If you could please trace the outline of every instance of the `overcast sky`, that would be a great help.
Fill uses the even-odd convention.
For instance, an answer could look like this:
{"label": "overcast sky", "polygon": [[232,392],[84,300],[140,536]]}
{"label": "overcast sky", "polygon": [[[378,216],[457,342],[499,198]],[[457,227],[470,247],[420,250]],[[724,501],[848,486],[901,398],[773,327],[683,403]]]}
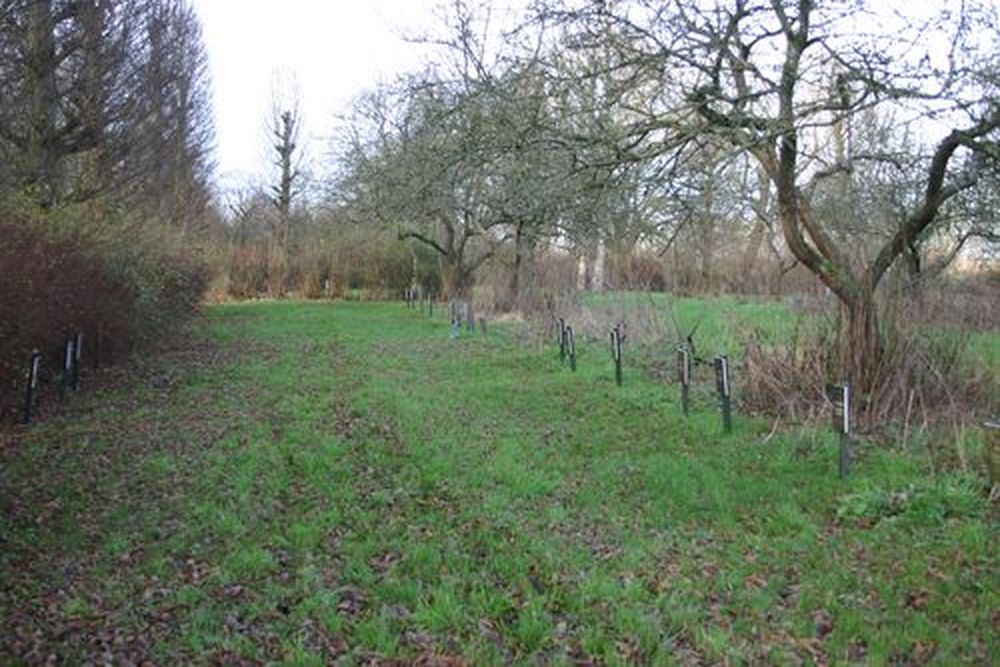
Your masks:
{"label": "overcast sky", "polygon": [[193,0],[201,19],[210,61],[215,112],[218,172],[222,186],[262,172],[267,168],[262,129],[271,99],[272,81],[276,73],[286,80],[294,75],[300,91],[307,148],[314,158],[324,155],[334,114],[343,108],[351,98],[377,81],[420,64],[421,46],[407,43],[401,36],[435,27],[435,0]]}

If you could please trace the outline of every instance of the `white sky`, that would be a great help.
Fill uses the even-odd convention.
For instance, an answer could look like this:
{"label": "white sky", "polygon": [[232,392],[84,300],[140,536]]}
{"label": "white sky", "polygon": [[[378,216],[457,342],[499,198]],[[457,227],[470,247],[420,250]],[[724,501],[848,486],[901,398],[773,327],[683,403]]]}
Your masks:
{"label": "white sky", "polygon": [[422,46],[407,43],[401,36],[437,26],[434,9],[440,0],[193,0],[201,21],[211,69],[215,113],[218,174],[222,186],[263,174],[267,168],[263,129],[271,98],[272,82],[276,74],[285,79],[294,76],[300,92],[300,108],[304,117],[303,143],[312,159],[322,158],[327,150],[329,133],[336,112],[343,111],[348,100],[373,84],[419,64]]}
{"label": "white sky", "polygon": [[[267,143],[263,129],[269,108],[275,76],[296,80],[304,122],[303,147],[318,172],[322,172],[336,113],[344,111],[349,100],[381,80],[418,66],[428,47],[406,42],[404,35],[441,31],[440,7],[448,0],[192,0],[201,20],[211,69],[216,130],[217,180],[222,187],[263,177],[269,171]],[[509,13],[524,0],[494,0],[494,10]],[[937,8],[937,0],[922,0]]]}

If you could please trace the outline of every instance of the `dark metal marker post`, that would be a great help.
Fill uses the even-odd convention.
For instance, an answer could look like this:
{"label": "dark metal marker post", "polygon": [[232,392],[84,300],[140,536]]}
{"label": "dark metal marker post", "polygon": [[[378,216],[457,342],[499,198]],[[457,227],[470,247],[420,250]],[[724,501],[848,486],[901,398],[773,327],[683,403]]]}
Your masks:
{"label": "dark metal marker post", "polygon": [[677,364],[678,380],[681,385],[681,403],[684,416],[689,416],[689,392],[691,377],[691,357],[688,349],[684,346],[677,347]]}
{"label": "dark metal marker post", "polygon": [[620,328],[617,324],[611,331],[611,343],[615,369],[615,379],[618,386],[622,386],[622,341]]}
{"label": "dark metal marker post", "polygon": [[73,370],[75,353],[74,348],[75,346],[73,338],[68,338],[64,343],[62,380],[60,390],[61,397],[65,397],[66,389],[70,387]]}
{"label": "dark metal marker post", "polygon": [[461,320],[459,313],[458,303],[454,300],[449,303],[450,317],[450,325],[451,329],[449,335],[451,339],[456,339],[460,337],[461,327]]}
{"label": "dark metal marker post", "polygon": [[34,399],[34,392],[37,387],[41,360],[42,356],[39,351],[33,351],[31,355],[26,395],[24,418],[23,424],[31,424]]}
{"label": "dark metal marker post", "polygon": [[727,355],[717,355],[714,360],[717,390],[719,395],[722,414],[723,426],[724,433],[731,433],[731,381],[729,361]]}
{"label": "dark metal marker post", "polygon": [[74,354],[72,378],[72,387],[74,391],[79,390],[79,383],[80,365],[82,353],[83,338],[83,334],[78,332],[75,337],[74,344]]}
{"label": "dark metal marker post", "polygon": [[845,478],[850,474],[851,460],[851,389],[849,383],[845,382],[839,384],[831,384],[827,386],[827,394],[833,405],[833,428],[840,436],[840,446],[838,460],[838,469],[840,478]]}
{"label": "dark metal marker post", "polygon": [[566,326],[565,331],[565,337],[568,357],[570,362],[570,368],[574,373],[576,370],[576,356],[574,335],[572,326]]}
{"label": "dark metal marker post", "polygon": [[566,356],[566,326],[564,318],[561,317],[556,320],[556,333],[560,349],[560,361],[565,364]]}

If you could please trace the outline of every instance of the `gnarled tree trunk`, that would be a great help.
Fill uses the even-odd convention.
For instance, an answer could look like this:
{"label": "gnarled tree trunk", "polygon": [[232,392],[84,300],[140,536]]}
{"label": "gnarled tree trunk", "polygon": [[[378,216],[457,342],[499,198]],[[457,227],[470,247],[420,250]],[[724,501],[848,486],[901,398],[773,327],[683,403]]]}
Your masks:
{"label": "gnarled tree trunk", "polygon": [[873,289],[865,286],[857,293],[857,297],[852,301],[844,304],[846,315],[840,334],[840,349],[841,367],[854,388],[856,396],[861,397],[869,396],[878,380],[884,357],[885,350],[881,335]]}
{"label": "gnarled tree trunk", "polygon": [[459,255],[452,253],[440,257],[440,266],[443,294],[448,299],[468,296],[471,285],[471,274],[463,262],[463,258]]}

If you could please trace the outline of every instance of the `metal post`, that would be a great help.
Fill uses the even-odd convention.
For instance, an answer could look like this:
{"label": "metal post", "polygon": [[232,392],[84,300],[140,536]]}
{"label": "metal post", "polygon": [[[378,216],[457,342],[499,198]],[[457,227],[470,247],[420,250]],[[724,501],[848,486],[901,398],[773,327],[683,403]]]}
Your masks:
{"label": "metal post", "polygon": [[677,347],[677,367],[678,377],[681,387],[681,399],[682,409],[684,416],[689,416],[689,403],[690,405],[689,393],[691,377],[691,357],[688,349],[684,346]]}
{"label": "metal post", "polygon": [[78,332],[75,337],[74,344],[74,355],[72,377],[72,389],[75,391],[79,389],[80,364],[82,355],[83,334]]}
{"label": "metal post", "polygon": [[572,326],[566,326],[565,331],[565,335],[568,357],[569,358],[571,371],[575,372],[577,370],[576,365],[576,357],[574,333]]}
{"label": "metal post", "polygon": [[460,337],[461,323],[459,316],[458,303],[454,300],[449,301],[450,332],[449,337],[452,339],[456,339]]}
{"label": "metal post", "polygon": [[69,338],[64,341],[63,361],[63,365],[60,389],[60,398],[65,397],[66,391],[71,386],[75,353],[74,348],[74,338]]}
{"label": "metal post", "polygon": [[840,437],[840,444],[838,456],[838,472],[841,479],[845,478],[849,475],[852,461],[851,442],[852,423],[851,418],[851,387],[849,382],[843,382],[839,384],[832,384],[827,386],[827,394],[833,405],[832,415],[833,419],[833,427]]}
{"label": "metal post", "polygon": [[723,424],[723,429],[725,433],[731,432],[731,378],[729,361],[727,355],[717,355],[714,360],[715,366],[717,391],[719,395]]}
{"label": "metal post", "polygon": [[23,424],[30,424],[32,420],[34,397],[35,389],[37,388],[40,365],[42,354],[36,350],[32,352],[30,359],[29,371],[27,384],[24,417]]}
{"label": "metal post", "polygon": [[560,351],[560,359],[561,363],[565,363],[566,357],[566,339],[565,335],[566,325],[564,318],[561,317],[556,320],[556,333]]}
{"label": "metal post", "polygon": [[623,383],[622,370],[622,343],[620,326],[616,325],[611,331],[611,343],[615,369],[615,379],[617,386],[621,387]]}

